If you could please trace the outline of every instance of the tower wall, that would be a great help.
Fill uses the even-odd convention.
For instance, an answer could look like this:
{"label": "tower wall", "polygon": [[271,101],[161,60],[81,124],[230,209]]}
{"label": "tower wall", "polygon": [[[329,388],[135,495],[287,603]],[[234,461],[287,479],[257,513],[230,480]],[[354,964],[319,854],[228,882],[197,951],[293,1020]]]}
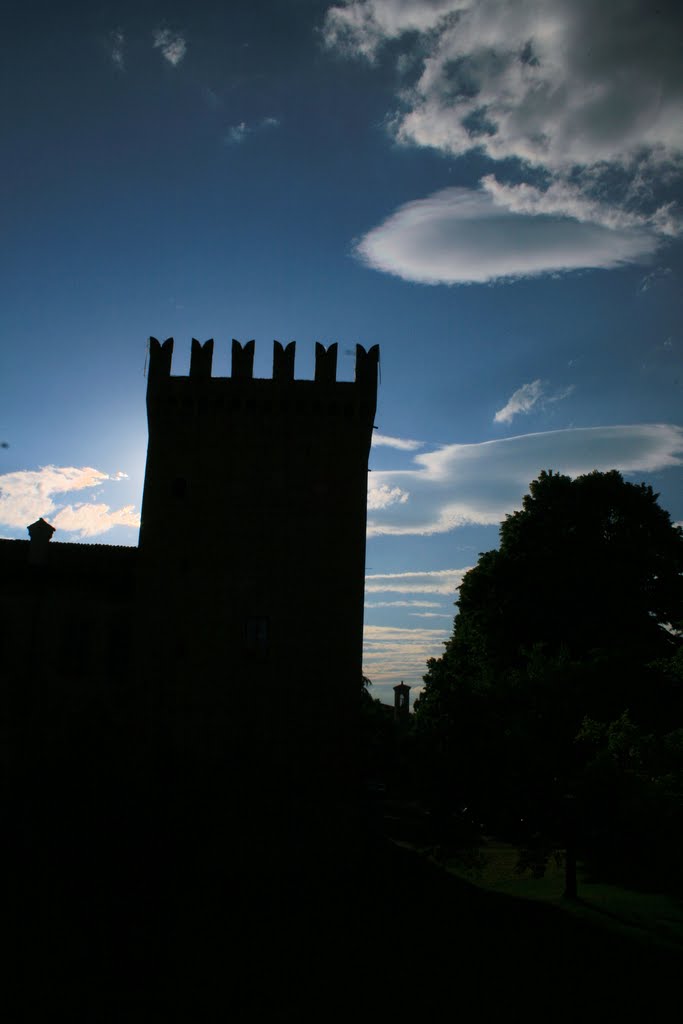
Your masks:
{"label": "tower wall", "polygon": [[314,759],[345,761],[340,749],[348,739],[360,687],[368,459],[375,413],[379,349],[357,346],[355,382],[336,381],[336,346],[316,346],[315,381],[294,379],[294,344],[274,346],[273,379],[252,378],[254,343],[233,343],[232,376],[211,377],[212,342],[193,342],[189,377],[171,376],[172,338],[162,344],[151,338],[147,399],[149,439],[140,536],[141,571],[146,591],[148,650],[158,652],[144,670],[187,743],[222,752],[240,722],[257,748],[255,736],[291,763],[293,738]]}

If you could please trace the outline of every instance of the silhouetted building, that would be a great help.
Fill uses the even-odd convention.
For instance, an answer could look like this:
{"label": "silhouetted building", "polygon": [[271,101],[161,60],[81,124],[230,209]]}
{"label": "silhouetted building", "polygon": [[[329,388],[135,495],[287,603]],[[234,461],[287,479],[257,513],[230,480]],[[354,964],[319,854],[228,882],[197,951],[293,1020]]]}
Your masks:
{"label": "silhouetted building", "polygon": [[357,346],[355,382],[336,381],[337,346],[316,345],[315,380],[294,380],[295,343],[274,346],[273,379],[253,379],[254,342],[232,345],[232,376],[224,379],[211,375],[213,343],[193,340],[189,377],[171,376],[172,340],[151,339],[147,394],[149,441],[138,548],[49,542],[54,528],[42,520],[29,526],[30,541],[0,540],[2,652],[13,722],[5,745],[11,762],[27,721],[35,720],[57,746],[95,714],[106,733],[109,722],[139,720],[161,743],[202,761],[230,762],[236,780],[258,775],[258,785],[299,783],[304,776],[332,781],[349,767],[361,673],[367,474],[376,398],[379,349]]}
{"label": "silhouetted building", "polygon": [[407,685],[401,680],[400,684],[393,687],[394,693],[394,716],[397,724],[404,725],[409,719],[410,713],[409,694],[411,687]]}

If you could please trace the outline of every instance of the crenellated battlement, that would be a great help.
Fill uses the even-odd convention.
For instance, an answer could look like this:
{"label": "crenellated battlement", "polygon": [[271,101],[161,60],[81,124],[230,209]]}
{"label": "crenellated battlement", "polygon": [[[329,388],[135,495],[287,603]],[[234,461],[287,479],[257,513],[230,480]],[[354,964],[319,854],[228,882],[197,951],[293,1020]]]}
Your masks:
{"label": "crenellated battlement", "polygon": [[[214,342],[212,338],[203,343],[192,338],[190,370],[189,378],[172,377],[171,370],[174,341],[172,337],[161,342],[152,336],[149,340],[149,356],[148,389],[155,389],[166,380],[219,381],[227,380],[244,382],[253,380],[253,367],[256,341],[251,340],[243,344],[233,338],[231,355],[232,361],[230,378],[212,376]],[[294,376],[296,344],[293,340],[284,347],[277,339],[273,344],[273,361],[272,382],[276,384],[300,384],[331,385],[353,383],[374,396],[377,387],[379,358],[379,345],[375,345],[367,350],[361,345],[356,345],[355,382],[336,382],[338,345],[334,343],[326,347],[316,342],[314,381],[296,381]]]}
{"label": "crenellated battlement", "polygon": [[[208,537],[206,531],[217,514],[246,536],[259,529],[259,544],[269,544],[281,527],[273,524],[295,518],[302,525],[292,533],[316,551],[325,548],[326,523],[334,521],[346,536],[355,535],[358,551],[362,551],[367,487],[367,467],[376,409],[380,346],[356,346],[354,380],[337,380],[338,344],[316,344],[313,379],[295,379],[296,342],[273,342],[272,378],[254,377],[255,341],[231,341],[231,376],[213,376],[214,340],[192,340],[189,374],[172,375],[173,337],[162,342],[150,337],[147,397],[149,441],[140,538],[140,549],[167,548],[182,522],[194,520],[198,537]],[[357,565],[359,591],[362,595],[362,558]],[[236,564],[242,556],[230,546],[230,560]],[[224,544],[211,533],[213,546]]]}

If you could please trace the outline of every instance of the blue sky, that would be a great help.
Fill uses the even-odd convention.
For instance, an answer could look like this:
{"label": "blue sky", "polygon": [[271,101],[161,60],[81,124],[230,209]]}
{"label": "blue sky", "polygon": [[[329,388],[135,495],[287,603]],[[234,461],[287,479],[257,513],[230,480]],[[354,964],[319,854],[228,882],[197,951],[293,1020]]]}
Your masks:
{"label": "blue sky", "polygon": [[0,448],[0,534],[24,538],[26,525],[42,514],[59,529],[55,539],[135,545],[146,445],[144,365],[147,336],[176,337],[174,373],[187,373],[191,337],[216,339],[215,373],[228,373],[230,339],[256,339],[256,375],[269,376],[273,339],[297,339],[297,377],[312,376],[314,341],[340,343],[339,377],[352,379],[354,343],[382,346],[381,383],[370,481],[365,670],[384,700],[399,679],[418,687],[427,657],[441,652],[462,572],[497,541],[497,522],[519,505],[528,484],[544,467],[571,473],[613,468],[654,485],[674,521],[683,521],[683,336],[681,328],[683,133],[682,12],[679,4],[617,0],[605,6],[581,0],[364,0],[348,3],[39,3],[26,0],[5,17],[1,311]]}

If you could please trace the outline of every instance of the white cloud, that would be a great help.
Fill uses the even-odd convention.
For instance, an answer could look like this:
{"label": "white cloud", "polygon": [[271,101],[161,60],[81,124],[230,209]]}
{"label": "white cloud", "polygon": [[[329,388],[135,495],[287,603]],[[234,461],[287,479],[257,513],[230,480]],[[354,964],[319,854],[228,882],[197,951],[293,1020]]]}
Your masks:
{"label": "white cloud", "polygon": [[116,29],[111,34],[111,57],[112,61],[119,69],[123,70],[125,66],[125,58],[124,53],[125,37],[122,29]]}
{"label": "white cloud", "polygon": [[234,144],[238,144],[244,141],[249,130],[245,122],[243,121],[236,125],[230,126],[227,131],[226,137],[226,141]]}
{"label": "white cloud", "polygon": [[409,492],[405,491],[399,487],[390,487],[383,484],[368,491],[368,509],[373,511],[385,508],[396,503],[403,504],[407,502],[409,498]]}
{"label": "white cloud", "polygon": [[480,191],[450,189],[406,204],[363,238],[356,249],[368,265],[408,280],[431,284],[491,281],[583,268],[607,268],[645,260],[667,240],[682,233],[681,216],[673,204],[656,197],[660,184],[675,181],[683,172],[683,77],[680,73],[680,39],[683,34],[683,7],[669,2],[654,10],[645,0],[618,0],[606,5],[587,0],[347,0],[328,9],[324,29],[325,44],[349,56],[378,60],[385,43],[394,42],[388,57],[413,78],[397,88],[396,109],[386,122],[397,141],[460,157],[475,150],[504,165],[504,173],[535,180],[505,184],[490,173],[482,178]]}
{"label": "white cloud", "polygon": [[64,467],[49,466],[36,470],[19,471],[0,476],[0,524],[16,528],[23,528],[42,517],[50,520],[51,524],[62,530],[75,531],[81,536],[92,536],[104,532],[117,525],[139,526],[139,517],[130,505],[114,511],[104,504],[75,503],[67,505],[55,500],[55,496],[84,490],[98,486],[107,481],[119,481],[126,478],[126,474],[121,472],[110,475],[90,467]]}
{"label": "white cloud", "polygon": [[385,41],[400,40],[404,52],[420,55],[420,72],[411,89],[402,92],[394,126],[398,139],[460,155],[478,147],[495,160],[513,157],[538,166],[566,169],[605,162],[627,163],[648,154],[659,159],[678,158],[683,148],[683,79],[680,73],[680,40],[683,29],[683,12],[679,4],[660,4],[655,12],[646,0],[618,0],[602,5],[589,0],[458,0],[428,3],[423,0],[349,0],[328,10],[324,32],[327,44],[349,54],[375,59]]}
{"label": "white cloud", "polygon": [[[375,686],[390,687],[403,680],[409,685],[420,687],[428,658],[439,657],[443,652],[443,645],[450,632],[444,624],[444,629],[414,628],[401,628],[386,626],[366,626],[364,632],[363,670]],[[393,695],[385,700],[393,701]],[[377,692],[373,690],[373,696],[378,696]]]}
{"label": "white cloud", "polygon": [[140,518],[133,505],[125,506],[119,509],[112,510],[109,505],[101,503],[77,503],[73,505],[68,505],[63,508],[52,518],[51,523],[57,529],[75,533],[82,538],[95,536],[106,532],[115,526],[121,526],[138,528],[140,524]]}
{"label": "white cloud", "polygon": [[469,567],[464,568],[423,571],[411,571],[400,573],[366,575],[365,582],[365,593],[381,593],[385,592],[408,593],[430,593],[453,596],[460,585],[464,574],[469,571]]}
{"label": "white cloud", "polygon": [[169,28],[158,28],[153,33],[153,47],[160,49],[163,56],[171,65],[176,66],[181,62],[185,55],[187,49],[187,45],[186,41],[181,34],[172,32]]}
{"label": "white cloud", "polygon": [[248,136],[258,132],[274,128],[280,125],[279,119],[275,117],[269,116],[263,118],[259,121],[249,124],[245,121],[242,121],[237,124],[228,127],[225,137],[225,141],[230,144],[239,144],[245,141]]}
{"label": "white cloud", "polygon": [[539,379],[523,385],[515,391],[505,405],[494,414],[494,422],[501,423],[510,423],[515,415],[529,413],[537,404],[542,407],[562,400],[570,395],[575,387],[570,386],[561,391],[549,395],[545,390],[545,383]]}
{"label": "white cloud", "polygon": [[442,618],[453,619],[453,614],[445,613],[423,612],[412,612],[408,614],[414,617],[429,618]]}
{"label": "white cloud", "polygon": [[681,232],[681,220],[672,203],[662,204],[649,213],[640,213],[607,203],[588,195],[576,185],[560,180],[552,181],[545,190],[524,183],[512,185],[499,182],[494,175],[486,175],[480,179],[481,188],[491,197],[495,205],[513,213],[535,216],[544,215],[571,219],[581,223],[597,225],[615,231],[634,229],[651,230],[663,236],[674,237]]}
{"label": "white cloud", "polygon": [[433,601],[411,600],[398,600],[394,601],[387,601],[365,602],[364,607],[368,609],[394,607],[415,607],[432,608],[441,607],[441,603]]}
{"label": "white cloud", "polygon": [[509,423],[516,414],[529,412],[542,396],[543,392],[543,382],[538,379],[522,386],[514,392],[506,404],[496,412],[494,418],[495,422]]}
{"label": "white cloud", "polygon": [[46,466],[36,471],[19,471],[0,476],[0,522],[7,526],[20,527],[27,526],[38,518],[51,515],[58,508],[52,495],[91,488],[109,479],[108,475],[90,467],[83,468]]}
{"label": "white cloud", "polygon": [[642,277],[639,283],[637,290],[640,295],[650,290],[656,283],[665,278],[671,276],[672,272],[671,268],[667,267],[658,267]]}
{"label": "white cloud", "polygon": [[400,438],[377,433],[373,433],[372,443],[373,447],[383,446],[401,450],[409,451],[416,450],[424,446],[424,442],[416,440]]}
{"label": "white cloud", "polygon": [[363,56],[370,60],[374,59],[377,51],[384,42],[410,31],[425,32],[433,28],[444,14],[453,8],[452,0],[376,0],[369,2],[362,0],[347,0],[342,4],[333,6],[328,10],[323,29],[325,44],[354,56]]}
{"label": "white cloud", "polygon": [[498,524],[506,514],[518,508],[531,480],[544,468],[575,476],[594,470],[619,470],[625,473],[646,473],[683,465],[683,427],[663,424],[576,428],[531,434],[474,444],[454,444],[413,456],[413,469],[372,472],[369,488],[410,488],[410,502],[384,507],[368,517],[368,535],[427,535],[445,532],[466,524]]}
{"label": "white cloud", "polygon": [[484,282],[537,276],[541,274],[591,268],[611,268],[626,264],[646,261],[662,245],[662,235],[644,220],[636,225],[616,227],[557,214],[521,213],[506,208],[487,191],[448,187],[426,198],[409,202],[400,207],[382,223],[368,232],[356,245],[356,253],[369,266],[407,280],[427,284],[451,284]]}

